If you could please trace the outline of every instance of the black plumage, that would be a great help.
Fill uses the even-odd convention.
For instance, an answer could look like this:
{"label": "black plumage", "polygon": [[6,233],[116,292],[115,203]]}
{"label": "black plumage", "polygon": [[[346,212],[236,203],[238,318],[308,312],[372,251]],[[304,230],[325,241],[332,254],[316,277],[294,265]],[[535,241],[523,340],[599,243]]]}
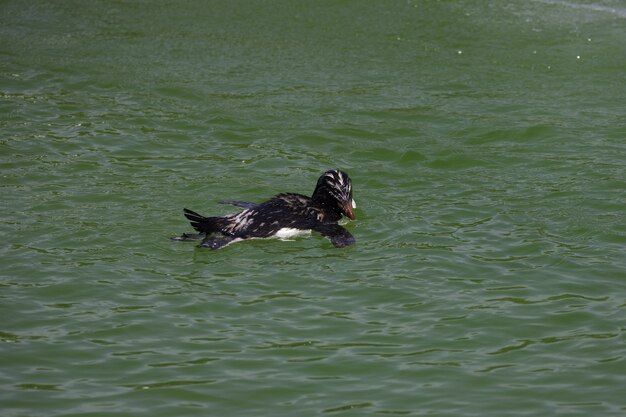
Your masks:
{"label": "black plumage", "polygon": [[237,214],[218,217],[206,217],[185,208],[184,214],[198,234],[186,234],[171,239],[182,241],[204,239],[198,246],[218,249],[238,240],[279,236],[287,231],[316,231],[329,239],[334,246],[343,247],[354,243],[355,239],[346,229],[337,223],[344,215],[354,221],[354,201],[352,197],[352,186],[350,178],[345,172],[338,170],[330,170],[322,174],[311,197],[300,194],[290,193],[279,194],[265,202],[259,204],[237,201],[222,202],[245,209]]}

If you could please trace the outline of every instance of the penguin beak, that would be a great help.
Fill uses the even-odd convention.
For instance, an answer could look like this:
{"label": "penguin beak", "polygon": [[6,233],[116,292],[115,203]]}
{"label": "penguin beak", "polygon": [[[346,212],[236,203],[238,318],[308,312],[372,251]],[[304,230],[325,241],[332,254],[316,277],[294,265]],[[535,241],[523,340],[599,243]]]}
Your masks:
{"label": "penguin beak", "polygon": [[351,200],[350,202],[344,205],[343,210],[344,214],[349,218],[352,220],[355,220],[355,217],[353,209],[356,208],[356,203],[355,205],[354,200]]}

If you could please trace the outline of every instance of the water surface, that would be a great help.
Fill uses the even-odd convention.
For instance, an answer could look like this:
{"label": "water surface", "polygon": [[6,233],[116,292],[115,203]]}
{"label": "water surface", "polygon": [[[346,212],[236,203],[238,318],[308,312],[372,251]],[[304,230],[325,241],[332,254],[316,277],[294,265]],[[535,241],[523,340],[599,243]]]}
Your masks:
{"label": "water surface", "polygon": [[[623,415],[625,378],[626,198],[624,98],[626,94],[625,7],[621,1],[389,2],[189,1],[175,2],[2,2],[0,31],[1,157],[3,195],[0,354],[0,401],[5,416],[187,415],[448,415],[452,416]],[[339,251],[318,235],[291,241],[250,241],[212,252],[167,239],[190,229],[182,215],[182,206],[213,215],[231,211],[218,200],[259,201],[284,190],[309,194],[322,171],[337,166],[353,177],[358,220],[347,225],[359,243]]]}

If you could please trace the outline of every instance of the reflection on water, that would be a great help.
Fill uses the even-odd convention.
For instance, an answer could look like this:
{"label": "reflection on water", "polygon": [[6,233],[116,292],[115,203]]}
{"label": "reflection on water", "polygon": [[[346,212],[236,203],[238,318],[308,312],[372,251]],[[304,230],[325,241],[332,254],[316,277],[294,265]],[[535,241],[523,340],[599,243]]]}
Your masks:
{"label": "reflection on water", "polygon": [[601,12],[610,13],[623,18],[626,18],[626,8],[620,7],[614,7],[597,3],[588,4],[554,0],[533,0],[541,3],[550,4],[576,9],[588,11]]}

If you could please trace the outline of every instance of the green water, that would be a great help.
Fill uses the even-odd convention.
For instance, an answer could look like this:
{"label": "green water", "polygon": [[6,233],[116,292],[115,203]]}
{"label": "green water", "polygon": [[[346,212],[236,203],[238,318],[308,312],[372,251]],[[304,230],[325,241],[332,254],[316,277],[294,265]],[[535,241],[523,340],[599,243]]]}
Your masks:
{"label": "green water", "polygon": [[[0,406],[3,416],[261,416],[362,415],[515,416],[621,416],[626,414],[626,222],[626,41],[626,6],[621,0],[521,1],[189,1],[0,1],[0,144],[2,187],[0,297]],[[259,201],[281,191],[311,193],[318,175],[328,168],[343,168],[353,177],[357,220],[347,225],[358,244],[339,251],[319,236],[283,241],[245,241],[214,252],[167,239],[191,229],[181,214],[183,206],[208,214],[228,213],[219,200]]]}

